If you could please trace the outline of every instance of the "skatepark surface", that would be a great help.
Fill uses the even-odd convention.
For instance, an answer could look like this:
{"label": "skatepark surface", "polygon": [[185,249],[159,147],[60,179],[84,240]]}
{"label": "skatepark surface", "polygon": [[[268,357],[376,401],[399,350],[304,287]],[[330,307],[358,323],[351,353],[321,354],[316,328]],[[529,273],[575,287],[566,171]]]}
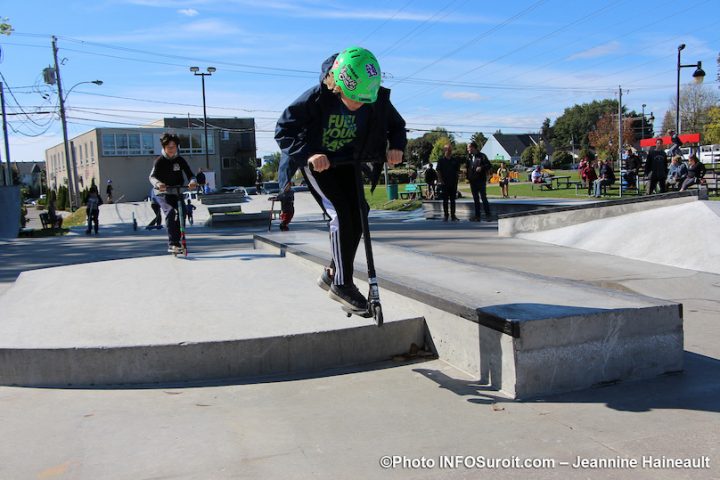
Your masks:
{"label": "skatepark surface", "polygon": [[[720,399],[720,275],[683,262],[680,266],[620,256],[618,247],[604,253],[524,238],[498,238],[497,223],[448,223],[421,220],[418,213],[375,212],[372,216],[373,237],[379,252],[395,252],[378,269],[394,270],[405,252],[419,283],[436,276],[448,275],[447,288],[460,289],[450,281],[454,272],[435,272],[437,259],[453,259],[459,271],[473,266],[500,277],[515,271],[561,280],[546,286],[547,291],[576,282],[607,290],[608,296],[630,293],[684,304],[685,364],[683,373],[523,401],[514,401],[442,361],[405,357],[359,366],[261,379],[156,384],[151,386],[60,389],[0,387],[0,434],[8,440],[0,451],[0,478],[167,478],[190,479],[259,478],[569,478],[708,479],[720,477],[720,431],[717,427]],[[0,327],[3,340],[52,347],[93,341],[94,334],[121,346],[147,339],[150,332],[157,341],[211,340],[235,334],[248,336],[307,330],[308,314],[331,327],[374,326],[367,319],[345,317],[314,283],[318,269],[252,249],[252,237],[266,228],[221,230],[196,225],[189,228],[190,261],[164,255],[164,231],[132,231],[120,204],[116,224],[102,211],[100,237],[87,237],[78,230],[67,237],[17,240],[0,244]],[[685,249],[677,240],[660,238],[667,231],[648,210],[629,222],[643,229],[614,225],[625,234],[619,239],[608,237],[608,244],[647,244],[648,249]],[[290,234],[305,232],[321,239],[324,226],[310,196],[298,195],[298,214]],[[697,226],[713,217],[687,210],[686,242],[700,250],[713,229]],[[611,468],[573,467],[579,461],[635,459],[639,466]],[[380,292],[391,318],[408,317],[407,312],[392,313],[393,295]],[[55,333],[46,327],[67,313],[67,328]],[[181,306],[174,319],[162,314],[168,302]],[[83,298],[86,283],[95,283],[97,298]],[[524,465],[526,459],[543,460],[544,468]],[[576,238],[606,235],[591,229]],[[715,214],[714,203],[694,202]],[[706,265],[715,249],[700,252]],[[668,466],[672,460],[688,463],[687,468]],[[261,196],[248,203],[266,209]],[[569,303],[583,304],[569,289]],[[557,236],[573,237],[572,230]],[[298,302],[307,309],[290,308]],[[536,300],[546,292],[535,291]]]}

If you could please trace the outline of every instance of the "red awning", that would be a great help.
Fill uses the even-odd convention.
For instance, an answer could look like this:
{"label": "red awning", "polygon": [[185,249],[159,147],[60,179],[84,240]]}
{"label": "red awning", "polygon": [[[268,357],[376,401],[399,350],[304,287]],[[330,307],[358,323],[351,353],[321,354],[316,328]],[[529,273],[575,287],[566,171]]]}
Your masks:
{"label": "red awning", "polygon": [[[679,136],[681,141],[685,144],[692,143],[700,143],[700,133],[691,133],[689,134],[682,134]],[[650,147],[655,146],[656,138],[649,138],[647,139],[643,139],[639,142],[641,147]],[[671,136],[663,136],[662,138],[664,146],[671,144]]]}

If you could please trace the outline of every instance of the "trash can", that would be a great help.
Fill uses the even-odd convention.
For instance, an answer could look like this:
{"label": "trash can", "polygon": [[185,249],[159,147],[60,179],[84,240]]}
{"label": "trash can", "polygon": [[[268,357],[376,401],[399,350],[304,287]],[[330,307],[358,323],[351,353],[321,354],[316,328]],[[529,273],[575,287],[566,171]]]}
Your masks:
{"label": "trash can", "polygon": [[386,186],[387,196],[388,200],[397,200],[398,198],[398,185],[396,184],[389,184]]}

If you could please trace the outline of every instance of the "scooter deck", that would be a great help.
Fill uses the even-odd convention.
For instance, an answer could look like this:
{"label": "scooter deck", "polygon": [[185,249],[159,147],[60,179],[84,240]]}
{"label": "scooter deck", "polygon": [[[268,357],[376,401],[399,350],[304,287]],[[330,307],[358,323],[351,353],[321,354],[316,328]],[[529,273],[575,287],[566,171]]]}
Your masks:
{"label": "scooter deck", "polygon": [[341,307],[348,317],[352,316],[350,315],[356,315],[365,318],[370,318],[373,316],[369,311],[365,310],[354,310],[344,306]]}

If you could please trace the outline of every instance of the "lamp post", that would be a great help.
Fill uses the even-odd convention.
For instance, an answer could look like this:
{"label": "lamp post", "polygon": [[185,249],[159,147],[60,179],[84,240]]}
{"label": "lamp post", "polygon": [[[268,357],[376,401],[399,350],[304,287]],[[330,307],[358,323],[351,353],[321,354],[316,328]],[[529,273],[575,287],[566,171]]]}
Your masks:
{"label": "lamp post", "polygon": [[209,161],[208,143],[207,122],[206,105],[205,86],[205,76],[210,76],[216,71],[216,67],[207,67],[207,73],[199,72],[199,67],[195,66],[190,67],[190,71],[196,76],[201,76],[202,84],[203,111],[204,127],[204,133],[205,145],[204,145],[206,164],[206,169],[210,170]]}
{"label": "lamp post", "polygon": [[677,59],[677,77],[676,100],[676,126],[675,130],[677,135],[680,135],[680,104],[679,106],[680,98],[680,72],[682,68],[697,68],[693,74],[694,81],[699,84],[703,82],[706,73],[702,69],[702,62],[700,61],[694,64],[681,65],[681,51],[687,46],[683,43],[677,47],[678,52]]}

